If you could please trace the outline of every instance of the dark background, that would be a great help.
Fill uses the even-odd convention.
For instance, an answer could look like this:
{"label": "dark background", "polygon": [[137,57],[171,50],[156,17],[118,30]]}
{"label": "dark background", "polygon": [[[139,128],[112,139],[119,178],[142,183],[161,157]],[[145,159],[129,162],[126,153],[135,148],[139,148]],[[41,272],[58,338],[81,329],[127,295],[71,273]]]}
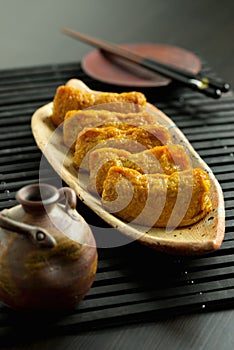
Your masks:
{"label": "dark background", "polygon": [[[134,0],[42,0],[38,1],[26,0],[0,0],[0,69],[5,69],[57,63],[80,61],[83,56],[93,48],[69,38],[61,33],[60,29],[64,26],[117,43],[141,42],[165,43],[179,46],[195,52],[205,59],[217,74],[234,86],[233,56],[234,52],[234,0],[146,0],[142,1]],[[139,350],[143,349],[214,350],[230,350],[234,348],[234,313],[232,309],[214,312],[208,312],[201,315],[195,314],[161,319],[152,324],[139,324],[122,328],[108,329],[73,335],[40,337],[40,329],[38,329],[38,338],[34,341],[27,340],[17,345],[15,341],[7,345],[0,342],[0,349],[52,349],[56,350],[79,349],[111,350],[116,349],[132,349]]]}
{"label": "dark background", "polygon": [[79,31],[117,43],[141,42],[165,43],[179,46],[198,53],[213,67],[216,72],[233,85],[234,81],[234,71],[232,67],[234,48],[234,22],[233,18],[234,4],[233,0],[193,0],[120,0],[116,1],[110,0],[42,0],[38,1],[22,0],[0,0],[0,68],[18,67],[42,64],[79,61],[85,53],[89,52],[92,48],[83,43],[77,42],[61,33],[61,28],[67,26]]}

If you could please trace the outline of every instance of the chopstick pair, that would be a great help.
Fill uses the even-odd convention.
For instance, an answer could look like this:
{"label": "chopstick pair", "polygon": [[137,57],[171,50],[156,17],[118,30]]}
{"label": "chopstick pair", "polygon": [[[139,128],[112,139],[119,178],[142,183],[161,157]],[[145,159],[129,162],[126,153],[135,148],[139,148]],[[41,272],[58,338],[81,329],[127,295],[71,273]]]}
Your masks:
{"label": "chopstick pair", "polygon": [[153,59],[144,57],[129,50],[118,46],[113,44],[75,31],[70,29],[64,28],[63,32],[68,35],[86,43],[92,46],[94,46],[109,53],[116,55],[134,63],[142,67],[152,71],[160,74],[170,79],[181,83],[186,86],[202,93],[210,97],[216,98],[220,98],[223,92],[229,91],[230,87],[228,83],[221,81],[217,81],[199,74],[195,75],[187,71],[171,66],[162,63]]}

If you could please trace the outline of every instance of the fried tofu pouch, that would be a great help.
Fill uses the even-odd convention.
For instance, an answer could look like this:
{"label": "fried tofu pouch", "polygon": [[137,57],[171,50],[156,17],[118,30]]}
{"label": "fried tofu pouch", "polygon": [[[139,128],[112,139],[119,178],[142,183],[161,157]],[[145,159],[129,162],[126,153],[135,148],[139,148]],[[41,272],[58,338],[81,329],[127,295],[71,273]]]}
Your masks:
{"label": "fried tofu pouch", "polygon": [[107,93],[109,92],[95,93],[87,92],[68,86],[59,86],[56,91],[53,101],[53,109],[51,117],[54,125],[59,126],[64,120],[66,113],[71,110],[80,110],[88,108],[95,105],[108,104],[107,108],[101,108],[125,113],[130,112],[138,112],[145,108],[146,104],[146,99],[143,93],[134,91],[130,92],[116,93]]}
{"label": "fried tofu pouch", "polygon": [[85,129],[79,134],[76,142],[74,155],[73,158],[73,166],[78,169],[89,170],[89,155],[90,151],[95,149],[95,147],[113,147],[127,150],[132,153],[136,153],[143,150],[152,148],[156,146],[168,144],[171,140],[168,130],[164,127],[158,124],[146,125],[139,127],[130,127],[126,129],[117,128],[112,126],[99,128],[91,128]]}
{"label": "fried tofu pouch", "polygon": [[156,121],[156,117],[151,113],[145,111],[134,113],[121,113],[113,111],[93,109],[89,109],[87,110],[73,110],[66,113],[63,125],[63,136],[64,144],[73,150],[75,148],[75,144],[78,134],[85,128],[89,128],[103,126],[116,126],[124,128],[127,126],[138,126],[148,124],[154,125]]}
{"label": "fried tofu pouch", "polygon": [[90,178],[89,191],[97,193],[101,196],[103,189],[103,184],[107,176],[109,169],[113,166],[119,166],[134,169],[143,174],[149,174],[160,173],[169,175],[177,171],[182,171],[191,168],[190,160],[184,147],[178,144],[170,144],[165,146],[157,146],[148,150],[133,154],[127,151],[121,149],[109,148],[96,149],[90,153],[89,160]]}
{"label": "fried tofu pouch", "polygon": [[191,225],[197,222],[201,219],[213,208],[209,197],[210,187],[210,182],[208,174],[201,169],[197,168],[192,169],[181,172],[176,172],[171,175],[160,174],[148,175],[143,175],[135,170],[116,166],[112,166],[109,171],[103,186],[102,200],[103,204],[106,209],[125,221],[142,225],[149,227],[181,227]]}

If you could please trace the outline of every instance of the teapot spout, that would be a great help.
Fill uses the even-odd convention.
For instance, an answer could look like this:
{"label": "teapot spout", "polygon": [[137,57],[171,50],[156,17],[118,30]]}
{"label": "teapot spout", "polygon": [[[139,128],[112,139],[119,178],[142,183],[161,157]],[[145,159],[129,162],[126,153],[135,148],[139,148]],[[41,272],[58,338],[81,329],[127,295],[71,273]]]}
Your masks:
{"label": "teapot spout", "polygon": [[56,241],[54,237],[48,233],[48,231],[41,227],[34,226],[23,223],[8,217],[7,214],[8,210],[5,210],[0,213],[0,227],[7,229],[20,234],[23,234],[29,238],[30,238],[33,243],[40,247],[52,248],[56,246]]}

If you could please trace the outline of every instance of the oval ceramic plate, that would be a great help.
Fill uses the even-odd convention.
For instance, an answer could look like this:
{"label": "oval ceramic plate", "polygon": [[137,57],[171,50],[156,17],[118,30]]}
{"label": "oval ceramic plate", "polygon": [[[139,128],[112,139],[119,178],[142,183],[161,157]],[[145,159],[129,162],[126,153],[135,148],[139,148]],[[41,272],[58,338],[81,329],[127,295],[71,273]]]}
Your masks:
{"label": "oval ceramic plate", "polygon": [[[82,61],[82,68],[87,74],[93,78],[103,82],[118,85],[127,86],[156,87],[168,85],[171,81],[169,79],[140,67],[136,64],[130,63],[125,60],[98,50],[94,50],[87,54]],[[182,48],[163,44],[137,43],[139,44],[126,44],[121,46],[139,54],[144,57],[151,57],[165,64],[171,65],[181,69],[187,70],[195,75],[201,70],[201,63],[199,58],[191,52]]]}
{"label": "oval ceramic plate", "polygon": [[[189,227],[177,228],[171,231],[161,228],[146,228],[142,226],[128,224],[117,218],[103,209],[100,199],[91,194],[86,190],[88,175],[83,174],[78,181],[78,174],[72,164],[72,160],[73,154],[63,143],[61,128],[55,128],[50,117],[53,105],[52,102],[37,110],[32,117],[32,131],[38,146],[54,169],[65,182],[69,186],[74,189],[77,195],[83,202],[112,227],[118,230],[130,238],[136,240],[153,248],[159,251],[171,254],[189,255],[200,254],[204,254],[218,249],[223,241],[225,226],[225,216],[223,195],[219,184],[212,172],[191,146],[186,138],[180,130],[175,125],[170,118],[150,104],[146,108],[153,113],[156,112],[158,121],[169,129],[176,143],[184,145],[188,151],[194,167],[199,167],[204,169],[209,173],[211,184],[211,198],[213,209],[206,217],[197,223]],[[68,85],[87,91],[91,91],[82,81],[74,79],[68,82]]]}

